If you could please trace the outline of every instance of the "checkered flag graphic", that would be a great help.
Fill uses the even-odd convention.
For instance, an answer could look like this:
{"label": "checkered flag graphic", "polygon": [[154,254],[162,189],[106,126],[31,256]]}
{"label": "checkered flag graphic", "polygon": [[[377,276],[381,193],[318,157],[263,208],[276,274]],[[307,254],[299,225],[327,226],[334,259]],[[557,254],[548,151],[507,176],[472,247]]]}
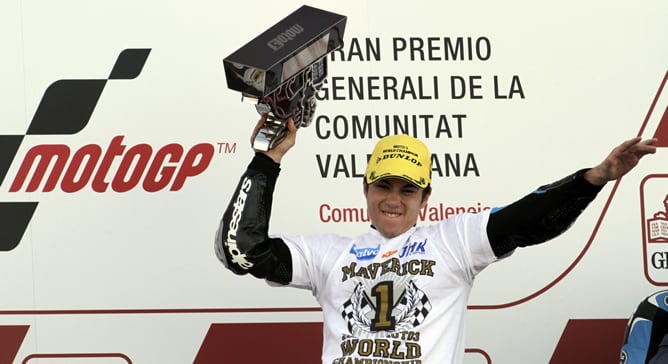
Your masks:
{"label": "checkered flag graphic", "polygon": [[417,287],[413,281],[407,281],[405,285],[405,290],[402,297],[395,307],[395,312],[399,312],[396,316],[397,320],[397,330],[409,329],[420,325],[426,318],[432,307],[428,298],[424,292]]}
{"label": "checkered flag graphic", "polygon": [[355,326],[362,328],[368,332],[371,322],[367,315],[367,314],[373,310],[372,306],[368,301],[364,293],[364,287],[362,283],[358,283],[356,286],[350,299],[343,304],[342,316],[347,323],[348,330],[351,334]]}

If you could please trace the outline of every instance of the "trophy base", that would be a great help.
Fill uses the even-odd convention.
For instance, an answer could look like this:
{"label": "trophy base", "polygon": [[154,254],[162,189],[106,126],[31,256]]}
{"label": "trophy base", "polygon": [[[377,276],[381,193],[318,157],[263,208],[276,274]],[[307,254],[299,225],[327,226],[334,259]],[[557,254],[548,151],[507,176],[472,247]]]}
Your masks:
{"label": "trophy base", "polygon": [[254,138],[252,147],[256,150],[261,151],[267,151],[271,149],[282,142],[285,138],[287,134],[287,120],[276,119],[269,116]]}
{"label": "trophy base", "polygon": [[267,114],[265,122],[254,138],[253,143],[253,149],[266,152],[282,142],[288,132],[287,127],[288,120],[292,119],[296,129],[309,126],[314,117],[317,103],[315,96],[323,83],[327,59],[323,58],[305,69],[275,92],[260,99],[247,95],[242,94],[242,101],[255,103],[256,112],[261,115]]}

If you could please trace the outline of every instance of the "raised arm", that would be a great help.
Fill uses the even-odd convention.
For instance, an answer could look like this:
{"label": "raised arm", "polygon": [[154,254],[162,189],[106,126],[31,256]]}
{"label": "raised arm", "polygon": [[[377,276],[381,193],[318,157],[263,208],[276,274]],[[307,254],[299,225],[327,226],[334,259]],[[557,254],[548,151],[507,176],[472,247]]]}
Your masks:
{"label": "raised arm", "polygon": [[487,231],[490,242],[496,256],[500,257],[509,253],[516,248],[538,244],[558,236],[569,228],[607,182],[620,178],[636,166],[642,157],[656,152],[656,139],[648,139],[643,141],[638,137],[626,141],[613,149],[603,161],[591,169],[584,169],[551,184],[540,187],[532,193],[505,207],[494,209],[490,215]]}
{"label": "raised arm", "polygon": [[[218,258],[229,270],[241,275],[250,273],[254,276],[283,284],[290,283],[292,276],[291,256],[288,249],[282,240],[269,238],[268,229],[274,188],[280,169],[279,163],[282,158],[295,143],[296,128],[290,120],[286,138],[272,150],[265,152],[257,152],[240,180],[221,220],[215,238],[215,251]],[[254,131],[251,141],[266,117],[262,117]]]}
{"label": "raised arm", "polygon": [[603,185],[609,181],[615,180],[622,177],[637,165],[641,158],[648,154],[652,154],[656,153],[656,147],[657,139],[654,138],[641,141],[641,137],[637,137],[624,142],[612,150],[608,156],[600,163],[585,173],[585,178],[591,183],[595,185]]}

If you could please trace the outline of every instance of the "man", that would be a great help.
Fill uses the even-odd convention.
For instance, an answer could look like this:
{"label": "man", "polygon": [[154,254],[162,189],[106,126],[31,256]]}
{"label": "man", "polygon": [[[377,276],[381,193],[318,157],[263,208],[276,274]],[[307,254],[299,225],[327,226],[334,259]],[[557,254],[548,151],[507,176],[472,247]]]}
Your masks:
{"label": "man", "polygon": [[644,298],[638,305],[634,313],[628,321],[621,350],[621,364],[657,364],[668,363],[668,290],[662,290]]}
{"label": "man", "polygon": [[[541,243],[558,235],[568,228],[607,182],[621,177],[631,170],[643,156],[656,151],[656,139],[633,138],[617,147],[597,166],[579,171],[559,181],[542,187],[511,205],[474,214],[462,214],[428,226],[416,227],[419,212],[427,203],[431,193],[431,156],[427,147],[417,139],[403,135],[385,137],[378,141],[365,172],[363,190],[372,227],[367,233],[356,237],[345,237],[332,234],[301,236],[268,235],[268,225],[274,188],[282,158],[295,143],[296,129],[289,120],[287,138],[272,150],[257,153],[242,177],[217,231],[215,246],[216,254],[226,267],[237,274],[250,274],[274,283],[311,290],[322,307],[324,319],[323,363],[462,363],[464,351],[465,313],[474,278],[487,265],[509,255],[517,248]],[[263,116],[256,127],[255,134],[265,120]]]}

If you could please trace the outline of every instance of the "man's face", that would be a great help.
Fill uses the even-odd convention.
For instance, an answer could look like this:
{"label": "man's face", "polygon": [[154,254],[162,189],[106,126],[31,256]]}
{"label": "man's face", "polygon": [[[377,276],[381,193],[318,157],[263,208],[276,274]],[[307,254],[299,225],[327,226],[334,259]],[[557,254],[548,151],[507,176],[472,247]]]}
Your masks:
{"label": "man's face", "polygon": [[369,185],[365,185],[364,191],[367,202],[367,208],[372,225],[386,238],[393,238],[405,232],[416,224],[419,212],[427,203],[430,193],[423,197],[423,190],[406,181],[396,178],[386,178]]}

